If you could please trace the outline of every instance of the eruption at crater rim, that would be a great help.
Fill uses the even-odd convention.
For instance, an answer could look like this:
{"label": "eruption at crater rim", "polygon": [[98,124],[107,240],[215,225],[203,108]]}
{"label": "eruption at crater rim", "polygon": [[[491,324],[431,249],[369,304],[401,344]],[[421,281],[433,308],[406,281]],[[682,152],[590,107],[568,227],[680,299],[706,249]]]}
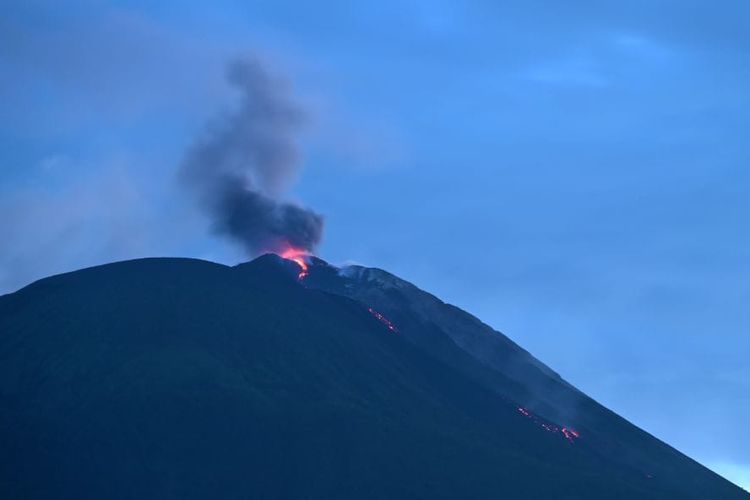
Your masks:
{"label": "eruption at crater rim", "polygon": [[287,260],[293,261],[300,267],[300,271],[297,279],[302,280],[309,275],[309,264],[307,260],[311,257],[311,254],[302,249],[291,247],[288,248],[278,253],[279,256]]}
{"label": "eruption at crater rim", "polygon": [[309,252],[315,249],[322,237],[324,220],[321,215],[310,209],[285,199],[283,195],[302,168],[299,138],[307,123],[308,111],[294,97],[286,81],[269,70],[266,64],[255,58],[244,58],[233,61],[227,68],[227,83],[239,94],[235,108],[218,114],[202,134],[195,139],[186,152],[179,169],[178,178],[192,193],[200,207],[209,216],[211,229],[214,233],[228,237],[243,247],[249,256],[257,256],[269,250],[280,255],[288,248]]}

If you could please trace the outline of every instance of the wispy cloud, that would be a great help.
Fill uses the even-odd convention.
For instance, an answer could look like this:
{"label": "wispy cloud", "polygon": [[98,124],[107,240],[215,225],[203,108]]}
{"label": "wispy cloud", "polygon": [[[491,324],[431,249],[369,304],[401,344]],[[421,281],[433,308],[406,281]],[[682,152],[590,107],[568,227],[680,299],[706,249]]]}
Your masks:
{"label": "wispy cloud", "polygon": [[[110,261],[142,255],[149,250],[147,242],[148,221],[141,194],[126,170],[115,167],[101,169],[94,177],[80,179],[57,189],[50,190],[47,185],[25,187],[4,197],[0,202],[0,233],[4,235],[4,242],[0,249],[0,293],[10,292],[34,280],[53,274]],[[43,162],[43,168],[48,169],[68,161],[56,156]]]}
{"label": "wispy cloud", "polygon": [[673,54],[666,46],[644,36],[630,33],[618,33],[604,37],[594,37],[566,48],[558,56],[545,59],[529,64],[516,75],[521,79],[550,84],[589,87],[604,87],[615,83],[622,78],[643,73],[647,68],[668,63]]}

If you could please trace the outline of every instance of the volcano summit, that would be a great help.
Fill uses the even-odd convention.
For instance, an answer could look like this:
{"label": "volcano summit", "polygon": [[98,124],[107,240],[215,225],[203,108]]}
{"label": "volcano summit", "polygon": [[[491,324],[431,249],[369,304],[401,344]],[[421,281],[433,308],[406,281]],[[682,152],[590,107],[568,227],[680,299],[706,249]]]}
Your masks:
{"label": "volcano summit", "polygon": [[43,279],[0,299],[0,498],[80,498],[449,499],[750,499],[748,494],[592,400],[516,344],[467,313],[382,270],[355,266],[336,268],[317,258],[293,255],[291,260],[269,254],[235,268],[193,259],[152,258],[115,263]]}

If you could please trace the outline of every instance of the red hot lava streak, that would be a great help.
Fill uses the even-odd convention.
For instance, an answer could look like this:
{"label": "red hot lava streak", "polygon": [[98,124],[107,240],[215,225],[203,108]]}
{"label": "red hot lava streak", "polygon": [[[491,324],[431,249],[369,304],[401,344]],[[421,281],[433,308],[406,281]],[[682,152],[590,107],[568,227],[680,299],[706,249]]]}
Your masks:
{"label": "red hot lava streak", "polygon": [[281,253],[280,256],[285,259],[293,261],[300,267],[300,271],[298,275],[298,279],[301,280],[307,276],[309,272],[309,265],[305,259],[310,255],[302,250],[291,247]]}
{"label": "red hot lava streak", "polygon": [[382,323],[390,330],[396,334],[398,332],[397,328],[384,316],[380,313],[373,309],[374,308],[369,307],[368,310],[372,315]]}
{"label": "red hot lava streak", "polygon": [[576,431],[567,427],[561,427],[552,423],[545,421],[525,408],[519,406],[517,409],[519,413],[533,421],[537,425],[548,432],[553,433],[561,433],[565,439],[572,443],[577,439],[580,438],[580,434]]}

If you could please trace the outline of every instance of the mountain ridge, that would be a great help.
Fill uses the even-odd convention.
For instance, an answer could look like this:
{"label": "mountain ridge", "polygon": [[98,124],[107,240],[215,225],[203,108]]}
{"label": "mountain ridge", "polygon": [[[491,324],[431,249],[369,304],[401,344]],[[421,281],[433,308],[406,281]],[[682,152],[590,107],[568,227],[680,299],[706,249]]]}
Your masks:
{"label": "mountain ridge", "polygon": [[[510,498],[748,498],[742,491],[681,455],[665,454],[670,466],[648,478],[635,464],[602,459],[595,436],[584,432],[573,442],[540,426],[559,424],[544,415],[527,418],[504,390],[528,391],[522,383],[483,363],[457,344],[440,323],[428,324],[405,303],[400,311],[391,310],[375,289],[359,290],[375,304],[341,293],[338,272],[320,260],[300,282],[296,264],[271,255],[233,267],[192,259],[153,258],[120,262],[46,278],[0,298],[0,403],[1,433],[0,486],[8,498],[49,498],[62,491],[72,497],[237,498],[251,494],[271,498],[491,498],[503,494]],[[375,308],[399,329],[394,333],[370,311]],[[693,478],[669,476],[669,468],[694,471]]]}

